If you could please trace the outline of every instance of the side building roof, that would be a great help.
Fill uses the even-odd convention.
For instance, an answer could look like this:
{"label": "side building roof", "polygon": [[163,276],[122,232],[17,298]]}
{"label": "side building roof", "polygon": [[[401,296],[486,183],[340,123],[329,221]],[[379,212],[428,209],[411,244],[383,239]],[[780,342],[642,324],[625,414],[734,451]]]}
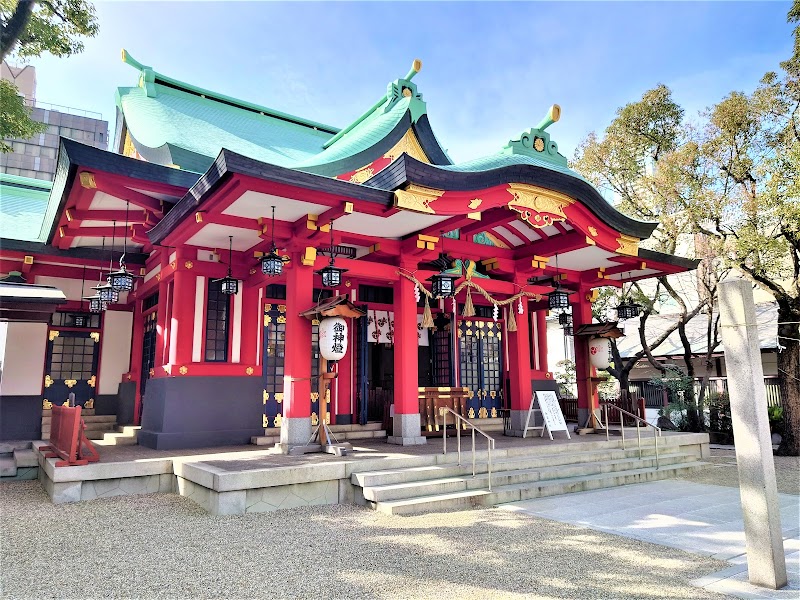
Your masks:
{"label": "side building roof", "polygon": [[0,173],[0,238],[34,242],[44,241],[44,237],[42,233],[44,220],[52,185],[51,181],[16,176]]}

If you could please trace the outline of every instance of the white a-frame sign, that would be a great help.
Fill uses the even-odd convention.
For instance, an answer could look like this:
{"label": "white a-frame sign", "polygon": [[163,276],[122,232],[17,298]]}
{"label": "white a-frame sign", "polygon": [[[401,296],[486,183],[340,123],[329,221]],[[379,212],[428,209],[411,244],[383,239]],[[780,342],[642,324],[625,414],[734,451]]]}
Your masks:
{"label": "white a-frame sign", "polygon": [[[536,391],[532,397],[523,433],[523,439],[529,430],[541,430],[540,437],[542,437],[546,429],[551,440],[553,440],[552,432],[557,431],[564,431],[569,439],[571,439],[568,429],[555,392],[553,391]],[[530,423],[532,414],[538,411],[542,416],[543,422],[542,426],[531,426]],[[539,408],[534,408],[536,403]]]}

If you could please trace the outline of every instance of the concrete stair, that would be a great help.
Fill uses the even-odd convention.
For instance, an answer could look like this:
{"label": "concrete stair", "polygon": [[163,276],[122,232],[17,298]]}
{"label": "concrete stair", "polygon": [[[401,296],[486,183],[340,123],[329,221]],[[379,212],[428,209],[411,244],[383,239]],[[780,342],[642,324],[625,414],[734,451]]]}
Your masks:
{"label": "concrete stair", "polygon": [[[94,415],[94,410],[82,412],[82,418],[86,426],[86,436],[91,440],[103,440],[106,433],[114,433],[117,427],[116,423],[117,419],[116,415]],[[46,440],[49,439],[52,417],[48,415],[42,417],[42,439]]]}
{"label": "concrete stair", "polygon": [[550,454],[493,456],[492,491],[488,492],[487,452],[478,453],[478,473],[472,477],[471,452],[462,453],[462,465],[442,464],[374,472],[352,473],[351,483],[361,488],[365,504],[373,509],[390,514],[407,514],[465,508],[472,506],[489,506],[522,500],[674,477],[682,473],[703,468],[706,464],[699,461],[696,453],[682,451],[677,447],[661,448],[657,469],[653,447],[643,448],[641,459],[638,450],[614,448],[586,451],[571,450]]}
{"label": "concrete stair", "polygon": [[26,480],[37,479],[38,475],[38,460],[36,454],[32,448],[32,441],[11,441],[0,443],[0,477],[2,481],[17,480]]}
{"label": "concrete stair", "polygon": [[[379,423],[368,423],[365,425],[329,425],[330,430],[339,442],[382,439],[387,437],[387,432],[380,428],[383,426]],[[259,446],[273,446],[280,441],[280,434],[279,430],[273,430],[269,429],[267,435],[251,437],[251,444]]]}
{"label": "concrete stair", "polygon": [[111,446],[134,445],[138,445],[138,433],[142,426],[117,426],[115,432],[106,432],[101,439],[93,439],[94,446]]}

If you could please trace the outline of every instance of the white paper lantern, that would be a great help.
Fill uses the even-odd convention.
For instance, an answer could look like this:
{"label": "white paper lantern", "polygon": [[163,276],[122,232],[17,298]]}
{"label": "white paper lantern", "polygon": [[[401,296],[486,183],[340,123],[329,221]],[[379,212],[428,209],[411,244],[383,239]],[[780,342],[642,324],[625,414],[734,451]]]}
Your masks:
{"label": "white paper lantern", "polygon": [[608,368],[610,364],[609,355],[610,357],[610,344],[608,339],[606,338],[595,337],[595,338],[590,339],[588,348],[589,350],[589,357],[591,365],[599,370],[604,370]]}
{"label": "white paper lantern", "polygon": [[328,317],[321,320],[319,326],[319,344],[320,352],[323,358],[329,361],[337,361],[341,359],[345,356],[348,345],[348,329],[346,320],[341,317]]}

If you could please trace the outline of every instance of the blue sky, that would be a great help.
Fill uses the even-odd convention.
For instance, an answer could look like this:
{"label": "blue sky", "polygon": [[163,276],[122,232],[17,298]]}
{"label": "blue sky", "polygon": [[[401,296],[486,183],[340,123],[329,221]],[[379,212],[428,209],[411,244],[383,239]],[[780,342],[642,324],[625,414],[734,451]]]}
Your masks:
{"label": "blue sky", "polygon": [[123,2],[96,2],[101,33],[87,42],[85,53],[66,59],[37,58],[38,100],[97,111],[114,127],[114,92],[116,87],[136,85],[137,72],[120,61],[120,48],[157,71],[183,81],[341,128],[357,117],[385,92],[387,82],[404,75],[415,57],[423,60],[423,69],[415,80],[426,101],[434,131],[455,160],[460,161],[498,151],[510,138],[535,125],[554,101],[562,106],[562,120],[549,129],[563,154],[571,158],[576,146],[590,131],[605,129],[617,109],[660,82],[668,85],[690,116],[715,103],[732,90],[752,91],[765,71],[774,70],[791,52],[791,28],[785,21],[790,2],[699,2],[425,3]]}

